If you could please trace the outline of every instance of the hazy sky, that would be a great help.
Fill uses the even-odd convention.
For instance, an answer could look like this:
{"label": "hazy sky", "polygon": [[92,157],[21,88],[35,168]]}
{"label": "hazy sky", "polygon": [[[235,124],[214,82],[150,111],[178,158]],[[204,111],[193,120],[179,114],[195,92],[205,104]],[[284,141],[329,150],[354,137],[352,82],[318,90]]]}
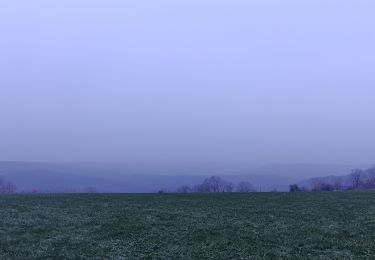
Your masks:
{"label": "hazy sky", "polygon": [[157,0],[95,1],[91,0],[37,1],[2,0],[0,4],[0,160],[65,161],[243,161],[251,163],[281,162],[354,163],[375,163],[375,0],[299,0],[291,1],[175,0],[167,1]]}

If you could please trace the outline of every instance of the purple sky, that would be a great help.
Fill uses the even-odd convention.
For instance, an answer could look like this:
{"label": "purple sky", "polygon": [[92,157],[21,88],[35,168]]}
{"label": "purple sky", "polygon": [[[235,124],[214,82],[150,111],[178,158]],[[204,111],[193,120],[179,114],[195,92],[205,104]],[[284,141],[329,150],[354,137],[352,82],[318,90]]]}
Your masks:
{"label": "purple sky", "polygon": [[61,161],[240,161],[252,163],[280,162],[285,163],[375,163],[375,1],[367,0],[245,1],[196,0],[168,1],[151,0],[117,1],[70,0],[58,1],[31,1],[3,0],[0,5],[0,160]]}

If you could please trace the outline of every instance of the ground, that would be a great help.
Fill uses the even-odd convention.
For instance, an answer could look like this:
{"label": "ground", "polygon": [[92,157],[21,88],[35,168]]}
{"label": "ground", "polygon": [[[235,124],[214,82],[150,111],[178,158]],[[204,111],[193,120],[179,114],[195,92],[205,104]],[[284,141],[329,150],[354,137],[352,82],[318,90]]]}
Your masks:
{"label": "ground", "polygon": [[375,192],[331,192],[329,193],[282,193],[214,194],[124,194],[20,195],[0,196],[0,259],[168,259],[356,259],[375,259]]}

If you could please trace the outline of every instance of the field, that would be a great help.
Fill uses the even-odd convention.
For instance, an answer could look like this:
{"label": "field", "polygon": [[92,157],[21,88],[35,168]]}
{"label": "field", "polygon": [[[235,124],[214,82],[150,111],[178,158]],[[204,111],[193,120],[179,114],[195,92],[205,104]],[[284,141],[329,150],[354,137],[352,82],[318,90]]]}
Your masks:
{"label": "field", "polygon": [[375,259],[375,192],[332,192],[330,193],[260,193],[238,194],[130,194],[43,195],[22,195],[0,196],[0,259],[178,259],[326,259]]}

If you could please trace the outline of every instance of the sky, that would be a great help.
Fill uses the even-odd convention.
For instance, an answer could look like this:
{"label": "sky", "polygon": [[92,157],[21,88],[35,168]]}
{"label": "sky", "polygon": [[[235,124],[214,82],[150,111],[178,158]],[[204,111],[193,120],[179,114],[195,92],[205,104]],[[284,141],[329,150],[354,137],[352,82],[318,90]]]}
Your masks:
{"label": "sky", "polygon": [[0,160],[33,161],[70,161],[117,162],[140,161],[220,161],[258,163],[375,163],[375,29],[375,2],[371,0],[308,0],[304,1],[250,0],[185,0],[177,1],[157,0],[97,1],[93,0],[35,1],[1,0],[0,5]]}

